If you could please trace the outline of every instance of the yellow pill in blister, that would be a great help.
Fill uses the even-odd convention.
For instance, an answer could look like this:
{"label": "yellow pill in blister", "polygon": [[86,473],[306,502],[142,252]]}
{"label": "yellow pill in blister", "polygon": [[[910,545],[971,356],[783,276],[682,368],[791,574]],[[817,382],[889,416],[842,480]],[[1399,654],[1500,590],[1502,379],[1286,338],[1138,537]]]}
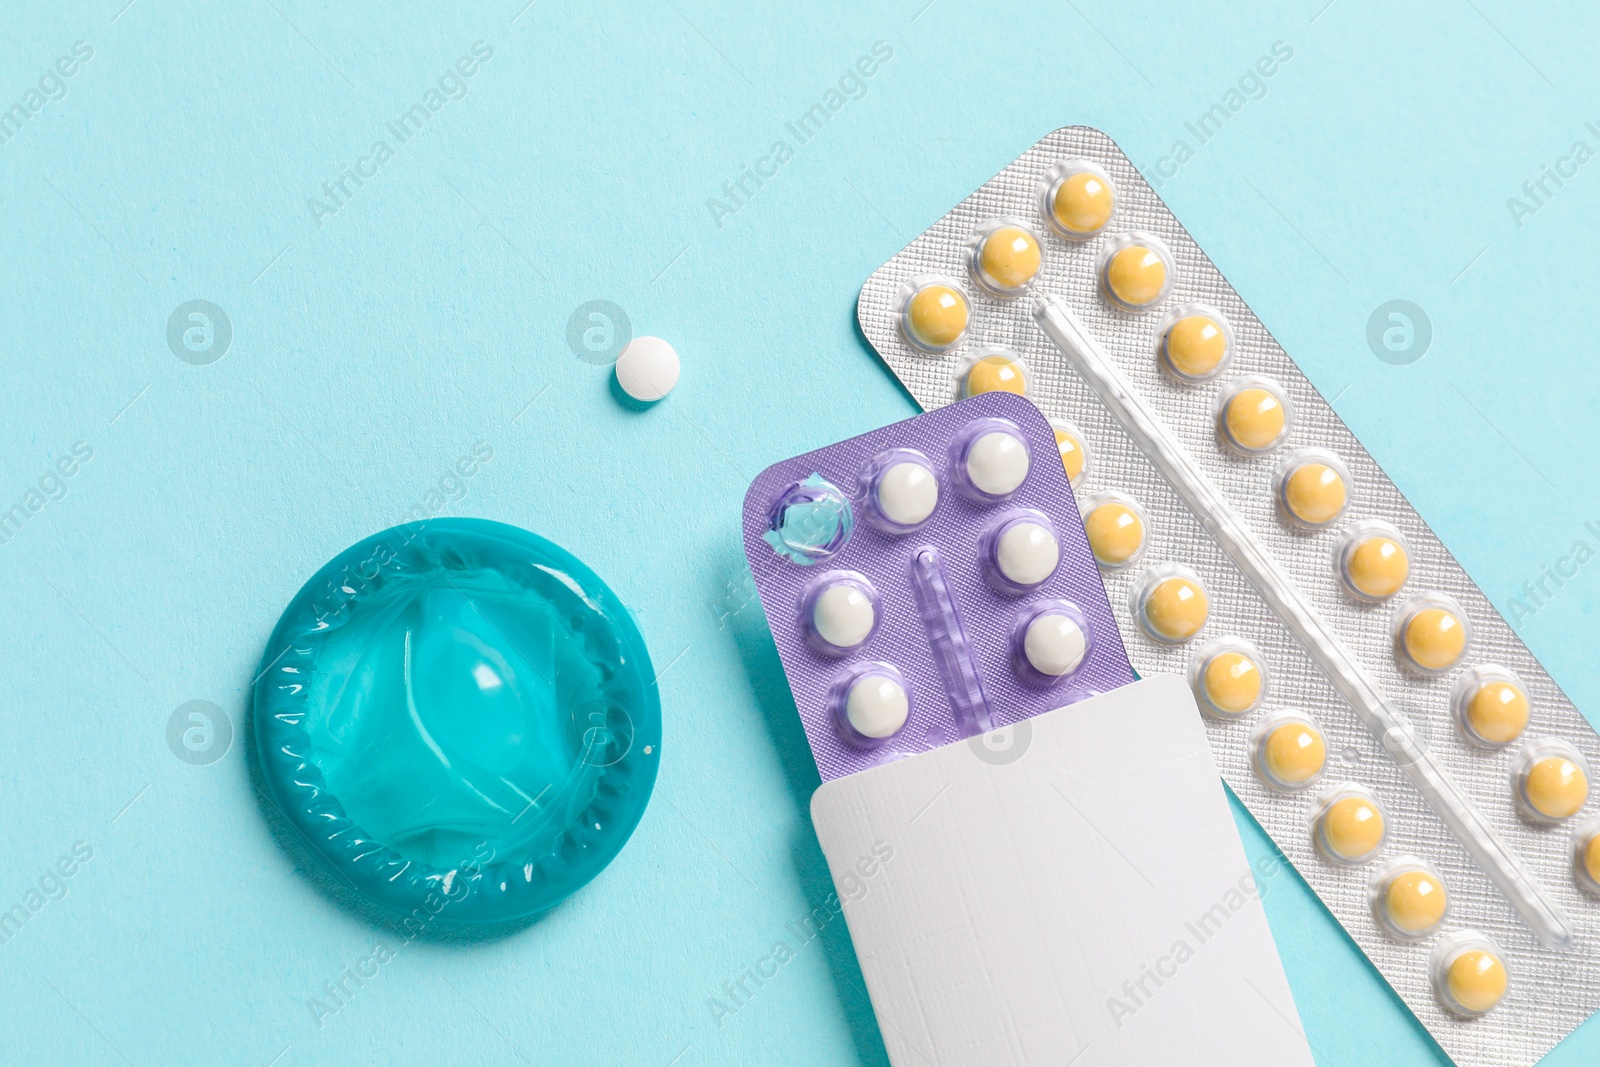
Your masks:
{"label": "yellow pill in blister", "polygon": [[965,334],[969,320],[970,311],[966,297],[958,290],[948,285],[933,283],[919,288],[908,301],[904,320],[907,331],[916,343],[931,349],[947,348],[954,344]]}
{"label": "yellow pill in blister", "polygon": [[1409,575],[1409,556],[1404,546],[1397,541],[1388,537],[1375,535],[1360,541],[1348,555],[1344,567],[1347,578],[1357,591],[1372,599],[1384,599],[1392,596],[1403,587]]}
{"label": "yellow pill in blister", "polygon": [[1238,715],[1247,712],[1259,702],[1263,688],[1263,677],[1260,668],[1250,656],[1238,651],[1224,651],[1211,658],[1205,667],[1202,676],[1202,686],[1205,697],[1217,710],[1225,714]]}
{"label": "yellow pill in blister", "polygon": [[1465,626],[1453,611],[1439,607],[1427,607],[1413,613],[1404,625],[1403,641],[1406,653],[1415,665],[1430,671],[1446,670],[1460,659],[1465,650],[1467,638]]}
{"label": "yellow pill in blister", "polygon": [[1167,332],[1164,351],[1169,362],[1178,373],[1191,378],[1203,378],[1215,372],[1226,357],[1228,345],[1226,334],[1220,324],[1207,315],[1196,314],[1183,317],[1173,324]]}
{"label": "yellow pill in blister", "polygon": [[1467,703],[1466,718],[1471,728],[1482,740],[1496,744],[1504,744],[1514,740],[1525,730],[1530,717],[1530,705],[1527,695],[1517,686],[1507,681],[1490,681],[1477,690]]}
{"label": "yellow pill in blister", "polygon": [[1584,871],[1597,888],[1600,888],[1600,832],[1592,836],[1582,848],[1580,858]]}
{"label": "yellow pill in blister", "polygon": [[1051,205],[1051,212],[1055,222],[1065,233],[1076,236],[1089,236],[1097,232],[1108,223],[1114,208],[1114,193],[1109,183],[1096,174],[1089,172],[1081,172],[1066,176],[1056,188]]}
{"label": "yellow pill in blister", "polygon": [[1449,963],[1445,980],[1448,997],[1468,1013],[1481,1014],[1493,1009],[1503,999],[1508,987],[1508,976],[1503,963],[1496,954],[1486,949],[1471,949],[1458,955]]}
{"label": "yellow pill in blister", "polygon": [[983,239],[978,264],[983,277],[992,287],[1004,291],[1020,290],[1030,284],[1038,274],[1042,261],[1042,251],[1034,235],[1017,226],[1001,226]]}
{"label": "yellow pill in blister", "polygon": [[1383,900],[1385,912],[1389,920],[1400,932],[1409,936],[1420,936],[1437,927],[1444,917],[1448,906],[1448,895],[1441,881],[1429,871],[1418,868],[1401,872],[1389,881]]}
{"label": "yellow pill in blister", "polygon": [[1105,283],[1112,296],[1120,303],[1135,308],[1142,308],[1155,302],[1164,294],[1168,275],[1166,261],[1156,249],[1140,244],[1134,244],[1125,247],[1113,254],[1106,268]]}
{"label": "yellow pill in blister", "polygon": [[1200,583],[1186,576],[1174,575],[1158,582],[1143,595],[1142,614],[1148,630],[1159,639],[1175,643],[1189,640],[1202,629],[1208,617],[1209,603],[1207,595]]}
{"label": "yellow pill in blister", "polygon": [[1022,364],[1016,359],[1008,355],[996,353],[979,358],[968,368],[963,383],[963,394],[967,397],[994,392],[1007,392],[1019,395],[1026,395],[1026,378]]}
{"label": "yellow pill in blister", "polygon": [[1337,800],[1324,811],[1319,820],[1319,828],[1323,845],[1334,858],[1348,862],[1362,862],[1372,857],[1382,845],[1385,833],[1385,820],[1377,804],[1365,796],[1351,795]]}
{"label": "yellow pill in blister", "polygon": [[1071,431],[1057,427],[1054,431],[1055,438],[1065,471],[1071,485],[1075,487],[1082,478],[1086,465],[1086,450],[1081,440]]}
{"label": "yellow pill in blister", "polygon": [[1316,778],[1324,769],[1326,758],[1326,746],[1321,733],[1308,723],[1294,721],[1277,726],[1267,736],[1261,755],[1263,768],[1269,779],[1290,788],[1306,784]]}
{"label": "yellow pill in blister", "polygon": [[1523,791],[1528,804],[1540,814],[1552,820],[1565,819],[1579,811],[1587,801],[1589,788],[1586,773],[1572,760],[1562,756],[1550,756],[1538,760],[1528,768],[1523,784]]}
{"label": "yellow pill in blister", "polygon": [[1338,518],[1344,512],[1348,499],[1345,482],[1339,471],[1324,463],[1307,462],[1294,470],[1285,481],[1283,501],[1285,507],[1294,518],[1307,525],[1324,526]]}
{"label": "yellow pill in blister", "polygon": [[1093,508],[1085,521],[1085,526],[1088,542],[1097,561],[1106,565],[1117,566],[1127,563],[1138,554],[1144,543],[1145,532],[1143,520],[1133,507],[1121,501],[1109,500]]}
{"label": "yellow pill in blister", "polygon": [[1284,435],[1287,427],[1287,412],[1281,399],[1270,390],[1260,387],[1249,387],[1240,391],[1228,401],[1224,413],[1224,427],[1229,440],[1239,448],[1254,452],[1266,451],[1278,443]]}

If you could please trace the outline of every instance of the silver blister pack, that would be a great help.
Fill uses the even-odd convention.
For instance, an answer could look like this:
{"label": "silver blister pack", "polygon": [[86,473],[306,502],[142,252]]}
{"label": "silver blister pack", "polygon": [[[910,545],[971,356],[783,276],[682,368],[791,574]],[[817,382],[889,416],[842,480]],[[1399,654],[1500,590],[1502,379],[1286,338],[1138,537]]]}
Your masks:
{"label": "silver blister pack", "polygon": [[[958,400],[961,374],[990,351],[1017,357],[1030,400],[1081,438],[1089,463],[1076,489],[1081,507],[1105,493],[1135,500],[1145,521],[1142,551],[1131,566],[1105,569],[1103,577],[1136,670],[1195,676],[1196,659],[1223,637],[1253,644],[1266,679],[1264,701],[1239,719],[1207,718],[1214,755],[1229,785],[1440,1045],[1461,1065],[1521,1066],[1535,1062],[1600,1006],[1600,898],[1584,880],[1583,846],[1596,830],[1592,797],[1570,818],[1542,820],[1518,796],[1518,775],[1553,752],[1581,771],[1600,765],[1599,737],[1115,144],[1098,130],[1070,126],[1044,138],[875,271],[861,291],[857,313],[866,338],[925,409]],[[1325,742],[1325,770],[1310,788],[1274,789],[1257,773],[1262,731],[1292,710],[1308,715]],[[1338,554],[1375,523],[1393,524],[1410,568],[1399,595],[1369,604],[1339,581]],[[1261,456],[1230,449],[1219,432],[1218,396],[1260,381],[1275,383],[1289,417],[1280,444]],[[1519,680],[1532,712],[1526,730],[1500,748],[1473,742],[1459,723],[1457,689],[1470,695],[1500,676]],[[1227,362],[1215,379],[1187,380],[1159,357],[1176,308],[1219,312],[1227,335]],[[1283,457],[1302,452],[1341,474],[1349,505],[1327,526],[1306,528],[1284,517]],[[1190,640],[1156,640],[1141,606],[1153,578],[1180,572],[1192,575],[1210,600],[1202,631]],[[1422,936],[1401,937],[1384,923],[1390,876],[1414,866],[1443,882],[1449,902],[1442,923]],[[1063,175],[1096,172],[1116,194],[1109,224],[1083,240],[1064,237],[1050,200]],[[1343,797],[1369,797],[1382,814],[1382,843],[1366,862],[1336,862],[1318,816]],[[1401,649],[1428,649],[1426,626],[1396,632],[1396,615],[1443,605],[1465,630],[1466,651],[1448,668],[1426,673],[1400,665]],[[1107,258],[1131,241],[1166,253],[1166,284],[1148,307],[1116,307]],[[969,305],[966,330],[952,343],[935,316],[920,336],[905,324],[910,296],[932,285],[948,287]],[[1043,260],[1031,280],[1008,289],[1031,265],[1001,250],[992,265],[979,254],[986,234],[1016,224],[1036,239]],[[1509,989],[1493,1008],[1476,1014],[1474,998],[1492,995],[1495,974],[1478,949],[1503,962]],[[1552,806],[1575,786],[1564,779],[1539,801]]]}

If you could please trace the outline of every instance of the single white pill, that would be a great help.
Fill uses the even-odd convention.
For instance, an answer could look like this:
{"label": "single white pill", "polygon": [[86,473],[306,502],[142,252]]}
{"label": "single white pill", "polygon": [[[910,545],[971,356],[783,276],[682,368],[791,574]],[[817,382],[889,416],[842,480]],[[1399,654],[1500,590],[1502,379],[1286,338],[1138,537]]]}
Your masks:
{"label": "single white pill", "polygon": [[934,473],[920,463],[902,462],[893,465],[878,479],[876,490],[876,498],[883,515],[898,526],[915,526],[926,520],[932,513],[938,501],[938,484]]}
{"label": "single white pill", "polygon": [[909,704],[907,694],[899,683],[887,676],[879,674],[867,674],[852,683],[846,702],[846,715],[850,725],[861,736],[880,740],[894,734],[902,728],[908,716]]}
{"label": "single white pill", "polygon": [[625,347],[614,366],[618,383],[629,396],[642,402],[655,402],[666,396],[676,386],[680,371],[680,361],[675,349],[663,339],[651,336],[634,337]]}
{"label": "single white pill", "polygon": [[1077,669],[1082,662],[1087,649],[1087,638],[1077,621],[1065,614],[1047,612],[1039,615],[1030,622],[1024,635],[1024,653],[1029,664],[1041,673],[1051,677],[1061,677]]}
{"label": "single white pill", "polygon": [[875,623],[875,611],[871,600],[856,586],[842,582],[828,587],[817,597],[813,610],[813,625],[819,637],[836,648],[854,648],[866,640]]}
{"label": "single white pill", "polygon": [[995,562],[1002,576],[1016,585],[1031,586],[1042,582],[1054,572],[1060,560],[1059,546],[1054,534],[1047,528],[1034,522],[1019,522],[1006,529],[999,539],[995,551]]}
{"label": "single white pill", "polygon": [[1029,453],[1023,442],[1012,434],[1002,431],[992,431],[977,438],[970,447],[966,456],[966,467],[969,480],[978,490],[991,496],[1005,496],[1015,491],[1027,477],[1029,470]]}

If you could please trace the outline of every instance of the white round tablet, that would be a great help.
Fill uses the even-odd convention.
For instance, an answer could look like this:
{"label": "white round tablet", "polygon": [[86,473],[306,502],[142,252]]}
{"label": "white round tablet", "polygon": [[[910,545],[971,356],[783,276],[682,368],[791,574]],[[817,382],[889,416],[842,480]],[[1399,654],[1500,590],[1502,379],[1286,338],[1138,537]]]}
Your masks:
{"label": "white round tablet", "polygon": [[900,684],[892,678],[881,674],[865,674],[852,683],[846,701],[846,716],[852,729],[862,736],[873,739],[881,739],[893,735],[903,727],[908,716],[909,704],[907,694]]}
{"label": "white round tablet", "polygon": [[666,396],[677,383],[680,371],[680,361],[675,349],[663,339],[651,336],[635,337],[625,346],[614,367],[618,383],[629,396],[642,402],[655,402]]}
{"label": "white round tablet", "polygon": [[1010,526],[1001,534],[995,547],[995,563],[1003,577],[1016,585],[1031,586],[1041,583],[1054,572],[1060,560],[1060,549],[1053,532],[1044,526],[1033,522],[1019,522]]}
{"label": "white round tablet", "polygon": [[1046,612],[1035,617],[1029,624],[1024,635],[1023,650],[1029,664],[1040,673],[1050,677],[1061,677],[1077,669],[1082,662],[1087,649],[1087,638],[1077,621],[1064,613]]}
{"label": "white round tablet", "polygon": [[1029,453],[1023,442],[1013,434],[997,430],[980,435],[970,446],[966,455],[967,476],[972,485],[980,491],[991,496],[1005,496],[1015,491],[1027,477],[1029,470]]}
{"label": "white round tablet", "polygon": [[915,526],[925,521],[932,513],[937,504],[939,491],[937,479],[933,472],[918,462],[899,462],[889,467],[876,482],[876,497],[878,505],[885,518],[900,526]]}
{"label": "white round tablet", "polygon": [[836,648],[853,648],[864,642],[871,632],[875,621],[875,612],[872,602],[862,590],[854,585],[841,582],[825,588],[816,599],[812,615],[812,624],[818,636]]}

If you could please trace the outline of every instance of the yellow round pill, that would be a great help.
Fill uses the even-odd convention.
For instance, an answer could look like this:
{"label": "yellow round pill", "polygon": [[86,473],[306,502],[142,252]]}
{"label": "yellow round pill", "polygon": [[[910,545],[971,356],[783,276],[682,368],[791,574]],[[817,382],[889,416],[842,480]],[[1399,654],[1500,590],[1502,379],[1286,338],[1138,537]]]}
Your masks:
{"label": "yellow round pill", "polygon": [[933,283],[922,287],[913,294],[907,304],[904,321],[906,330],[914,342],[929,349],[949,348],[962,338],[968,327],[970,310],[965,295],[949,285]]}
{"label": "yellow round pill", "polygon": [[1530,717],[1530,705],[1527,695],[1516,685],[1506,681],[1490,681],[1476,691],[1466,705],[1466,718],[1471,730],[1483,740],[1495,744],[1504,744],[1514,740],[1525,730]]}
{"label": "yellow round pill", "polygon": [[967,370],[963,383],[963,396],[970,397],[993,392],[1007,392],[1019,395],[1026,395],[1026,379],[1022,364],[1010,355],[996,353],[979,358]]}
{"label": "yellow round pill", "polygon": [[1111,295],[1118,302],[1131,308],[1142,308],[1155,302],[1164,294],[1168,275],[1166,261],[1156,249],[1142,244],[1133,244],[1122,248],[1113,255],[1106,267],[1105,283]]}
{"label": "yellow round pill", "polygon": [[983,239],[978,259],[978,265],[984,280],[993,288],[1007,292],[1019,290],[1030,284],[1038,274],[1042,261],[1042,251],[1034,235],[1017,226],[1001,226]]}
{"label": "yellow round pill", "polygon": [[1365,796],[1346,796],[1332,803],[1321,816],[1320,823],[1322,842],[1335,858],[1351,862],[1360,862],[1369,859],[1382,846],[1385,830],[1385,820],[1377,804]]}
{"label": "yellow round pill", "polygon": [[1137,555],[1143,545],[1145,534],[1143,519],[1133,507],[1123,502],[1112,500],[1100,504],[1092,509],[1085,523],[1088,542],[1097,561],[1104,565],[1117,566],[1125,564]]}
{"label": "yellow round pill", "polygon": [[1263,688],[1262,671],[1251,657],[1239,651],[1225,651],[1209,659],[1202,674],[1202,686],[1205,699],[1218,710],[1226,714],[1237,715],[1247,712],[1259,702]]}
{"label": "yellow round pill", "polygon": [[1582,849],[1580,855],[1584,871],[1596,886],[1600,888],[1600,832],[1592,835]]}
{"label": "yellow round pill", "polygon": [[1054,433],[1060,456],[1070,484],[1076,486],[1083,474],[1086,466],[1086,453],[1083,443],[1070,431],[1055,427]]}
{"label": "yellow round pill", "polygon": [[1307,525],[1324,526],[1338,518],[1344,512],[1348,499],[1345,481],[1339,471],[1324,463],[1307,462],[1294,470],[1285,481],[1283,492],[1284,506],[1294,518]]}
{"label": "yellow round pill", "polygon": [[1458,661],[1465,650],[1467,638],[1466,630],[1461,620],[1449,609],[1438,607],[1426,607],[1412,614],[1404,626],[1404,646],[1406,653],[1415,665],[1430,671],[1446,670]]}
{"label": "yellow round pill", "polygon": [[1384,897],[1384,909],[1390,923],[1402,933],[1411,936],[1420,936],[1437,927],[1444,917],[1448,904],[1448,895],[1441,881],[1429,871],[1417,868],[1403,871],[1389,881]]}
{"label": "yellow round pill", "polygon": [[1208,617],[1209,603],[1205,590],[1196,580],[1180,575],[1174,575],[1158,582],[1145,594],[1142,605],[1143,619],[1153,636],[1174,643],[1182,642],[1190,639],[1202,629]]}
{"label": "yellow round pill", "polygon": [[1267,737],[1261,756],[1264,770],[1273,781],[1288,787],[1304,785],[1317,777],[1325,767],[1326,751],[1324,739],[1318,730],[1309,724],[1297,721],[1285,723],[1273,729]]}
{"label": "yellow round pill", "polygon": [[1270,390],[1260,387],[1249,387],[1240,391],[1228,401],[1224,413],[1225,430],[1229,440],[1242,449],[1254,452],[1266,451],[1278,443],[1287,429],[1287,413],[1283,402]]}
{"label": "yellow round pill", "polygon": [[1056,187],[1051,205],[1051,212],[1056,225],[1067,235],[1085,237],[1090,236],[1102,229],[1110,219],[1114,206],[1114,193],[1109,183],[1096,174],[1087,171],[1066,176]]}
{"label": "yellow round pill", "polygon": [[1221,325],[1208,315],[1194,314],[1181,318],[1171,326],[1166,335],[1164,351],[1169,363],[1179,374],[1191,378],[1203,378],[1212,374],[1219,368],[1227,354],[1227,337]]}
{"label": "yellow round pill", "polygon": [[1538,760],[1528,769],[1523,785],[1524,795],[1529,805],[1546,818],[1556,820],[1568,818],[1582,808],[1588,797],[1588,779],[1582,768],[1572,760],[1562,756],[1550,756]]}
{"label": "yellow round pill", "polygon": [[1409,558],[1405,547],[1396,540],[1382,536],[1371,536],[1357,543],[1346,559],[1345,572],[1353,588],[1369,598],[1380,599],[1391,597],[1403,587],[1409,575]]}
{"label": "yellow round pill", "polygon": [[1449,998],[1466,1011],[1473,1014],[1481,1014],[1493,1009],[1503,998],[1508,988],[1508,976],[1504,965],[1497,955],[1485,949],[1471,949],[1458,955],[1450,962],[1446,975],[1446,985]]}

